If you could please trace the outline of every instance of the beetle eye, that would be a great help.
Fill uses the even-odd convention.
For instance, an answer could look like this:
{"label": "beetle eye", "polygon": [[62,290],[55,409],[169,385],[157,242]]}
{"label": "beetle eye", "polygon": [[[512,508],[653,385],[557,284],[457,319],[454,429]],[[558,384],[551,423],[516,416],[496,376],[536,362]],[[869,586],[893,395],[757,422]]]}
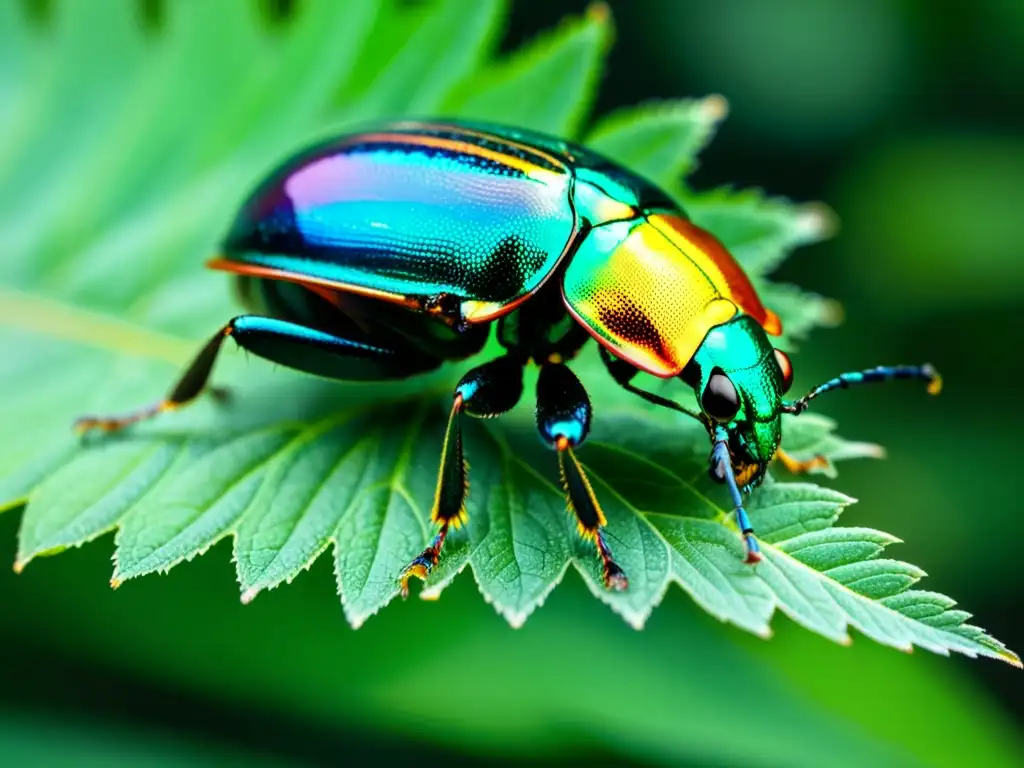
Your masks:
{"label": "beetle eye", "polygon": [[701,404],[703,411],[717,421],[722,422],[730,421],[739,410],[739,399],[735,388],[728,376],[721,372],[714,372],[711,376],[701,398]]}
{"label": "beetle eye", "polygon": [[788,355],[780,350],[775,349],[774,353],[776,361],[780,369],[782,376],[782,393],[784,394],[789,391],[793,380],[793,371],[792,364]]}

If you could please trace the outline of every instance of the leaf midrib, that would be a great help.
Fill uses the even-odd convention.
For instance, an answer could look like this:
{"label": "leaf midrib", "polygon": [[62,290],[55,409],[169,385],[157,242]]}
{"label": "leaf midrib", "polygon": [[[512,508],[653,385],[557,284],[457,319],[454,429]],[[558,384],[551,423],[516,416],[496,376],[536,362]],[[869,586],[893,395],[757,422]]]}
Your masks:
{"label": "leaf midrib", "polygon": [[186,363],[195,352],[194,342],[117,319],[109,315],[38,294],[0,286],[0,326],[42,335],[57,339],[74,342],[127,356],[147,358],[179,365]]}

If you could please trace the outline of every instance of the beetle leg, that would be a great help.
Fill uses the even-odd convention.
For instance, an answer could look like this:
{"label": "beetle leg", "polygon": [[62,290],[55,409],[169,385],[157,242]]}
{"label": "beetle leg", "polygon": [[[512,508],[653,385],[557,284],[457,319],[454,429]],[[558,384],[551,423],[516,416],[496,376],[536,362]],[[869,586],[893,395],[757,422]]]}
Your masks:
{"label": "beetle leg", "polygon": [[746,552],[745,562],[752,565],[762,561],[762,555],[751,523],[743,505],[742,495],[737,485],[731,462],[726,435],[716,435],[711,457],[712,467],[715,477],[721,479],[727,485],[734,508],[736,523],[741,532]]}
{"label": "beetle leg", "polygon": [[700,414],[685,407],[665,397],[640,389],[631,383],[633,379],[639,370],[628,362],[614,357],[605,347],[600,346],[600,355],[608,371],[616,382],[624,389],[656,405],[677,411],[704,423],[704,417]]}
{"label": "beetle leg", "polygon": [[441,360],[412,349],[400,349],[373,344],[371,338],[360,340],[345,338],[287,321],[254,315],[235,317],[208,341],[168,395],[153,405],[122,416],[80,418],[74,426],[81,431],[96,429],[111,432],[180,407],[195,399],[206,387],[215,362],[225,339],[231,337],[242,347],[264,358],[292,368],[331,378],[350,380],[375,380],[404,377],[438,366]]}
{"label": "beetle leg", "polygon": [[82,432],[97,429],[107,432],[116,431],[135,423],[152,418],[164,412],[174,410],[194,399],[205,387],[215,361],[225,338],[232,333],[230,323],[214,335],[201,350],[175,386],[165,398],[154,404],[120,416],[102,417],[81,417],[74,424],[75,429]]}
{"label": "beetle leg", "polygon": [[592,412],[588,395],[577,377],[564,364],[544,364],[537,385],[536,419],[539,432],[546,443],[557,450],[561,477],[570,511],[574,513],[580,534],[594,543],[601,561],[605,587],[622,591],[628,587],[628,580],[623,570],[615,561],[601,529],[607,522],[589,481],[573,450],[583,443],[589,431]]}
{"label": "beetle leg", "polygon": [[816,469],[822,469],[828,467],[828,460],[822,455],[816,455],[807,460],[799,460],[789,454],[780,447],[776,451],[774,458],[780,461],[787,471],[793,474],[801,474],[809,472]]}
{"label": "beetle leg", "polygon": [[402,597],[408,596],[408,580],[413,577],[425,579],[439,560],[441,549],[450,528],[459,526],[467,520],[465,505],[468,488],[467,472],[468,466],[464,458],[461,416],[463,412],[478,418],[489,418],[505,413],[517,404],[522,394],[524,361],[520,355],[511,353],[472,369],[462,378],[456,388],[444,438],[431,521],[439,526],[431,543],[398,575]]}

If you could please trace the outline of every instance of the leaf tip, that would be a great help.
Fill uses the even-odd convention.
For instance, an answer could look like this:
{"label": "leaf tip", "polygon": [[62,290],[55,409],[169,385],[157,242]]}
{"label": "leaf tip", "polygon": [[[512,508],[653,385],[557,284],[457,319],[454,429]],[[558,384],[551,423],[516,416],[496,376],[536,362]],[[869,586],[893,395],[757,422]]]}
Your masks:
{"label": "leaf tip", "polygon": [[15,560],[13,566],[13,570],[15,574],[21,574],[27,564],[28,560]]}
{"label": "leaf tip", "polygon": [[844,307],[840,301],[833,299],[823,299],[820,304],[819,324],[824,327],[836,327],[842,324],[845,320],[845,311]]}
{"label": "leaf tip", "polygon": [[584,13],[586,19],[591,22],[598,24],[607,24],[611,22],[612,18],[611,7],[603,0],[597,0],[588,5]]}
{"label": "leaf tip", "polygon": [[122,579],[121,579],[116,576],[110,579],[110,587],[115,590],[119,588],[123,582],[122,583]]}
{"label": "leaf tip", "polygon": [[512,629],[520,629],[525,623],[528,617],[528,613],[522,612],[509,611],[504,613],[504,616],[507,622]]}
{"label": "leaf tip", "polygon": [[703,119],[710,123],[716,123],[725,119],[728,115],[730,107],[728,100],[722,94],[710,94],[702,100],[700,108],[700,114]]}
{"label": "leaf tip", "polygon": [[251,587],[246,589],[241,593],[240,600],[243,605],[249,605],[257,596],[261,590],[257,587]]}
{"label": "leaf tip", "polygon": [[638,613],[629,615],[623,614],[623,617],[632,629],[637,631],[641,631],[644,629],[649,613],[647,614]]}
{"label": "leaf tip", "polygon": [[863,451],[863,455],[867,458],[882,460],[887,459],[887,451],[883,445],[872,443],[865,443],[862,445]]}
{"label": "leaf tip", "polygon": [[1019,656],[1011,651],[1007,650],[1001,654],[1001,658],[1012,666],[1018,669],[1024,669],[1024,665]]}
{"label": "leaf tip", "polygon": [[797,231],[805,240],[823,240],[833,237],[839,229],[839,220],[837,214],[829,207],[822,203],[809,203],[800,207],[795,223]]}

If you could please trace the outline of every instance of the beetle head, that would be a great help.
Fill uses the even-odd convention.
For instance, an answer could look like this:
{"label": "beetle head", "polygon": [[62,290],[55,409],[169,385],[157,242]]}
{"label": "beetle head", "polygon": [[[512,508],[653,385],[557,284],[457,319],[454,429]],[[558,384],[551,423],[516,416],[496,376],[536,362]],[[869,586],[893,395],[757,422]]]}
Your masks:
{"label": "beetle head", "polygon": [[[713,440],[727,439],[736,481],[741,487],[759,484],[781,441],[781,401],[792,379],[792,369],[786,354],[773,349],[760,325],[749,316],[743,315],[712,329],[680,377],[694,388],[709,432]],[[712,466],[712,478],[723,481],[721,467]]]}

